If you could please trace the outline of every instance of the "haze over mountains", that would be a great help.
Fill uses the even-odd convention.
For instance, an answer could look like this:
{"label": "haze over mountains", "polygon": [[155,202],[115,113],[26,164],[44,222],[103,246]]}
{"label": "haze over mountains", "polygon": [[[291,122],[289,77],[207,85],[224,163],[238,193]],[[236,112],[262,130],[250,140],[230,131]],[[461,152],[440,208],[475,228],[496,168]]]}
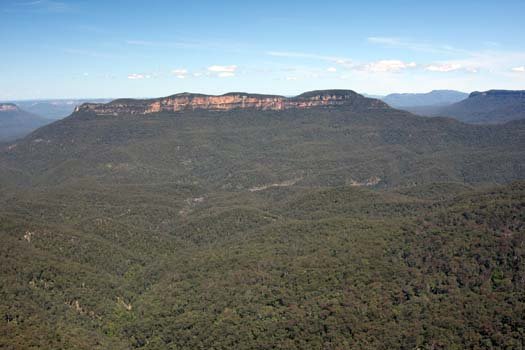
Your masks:
{"label": "haze over mountains", "polygon": [[44,125],[50,123],[50,121],[37,115],[28,112],[20,109],[16,104],[0,103],[0,142],[4,142],[11,141],[24,136],[28,134],[32,131]]}
{"label": "haze over mountains", "polygon": [[414,108],[408,108],[406,109],[419,114],[431,116],[449,116],[468,123],[488,123],[490,124],[503,123],[514,120],[525,119],[525,91],[490,90],[485,92],[472,92],[467,99],[447,106],[436,107]]}
{"label": "haze over mountains", "polygon": [[53,120],[61,119],[70,115],[74,111],[75,107],[83,103],[89,102],[98,103],[110,102],[110,99],[51,99],[49,100],[31,100],[11,101],[22,109],[45,118]]}
{"label": "haze over mountains", "polygon": [[496,124],[525,118],[525,91],[521,90],[491,90],[483,92],[474,92],[469,95],[455,91],[442,91],[438,90],[425,94],[391,94],[381,99],[393,107],[409,111],[415,114],[426,116],[441,116],[454,118],[463,122],[479,124]]}
{"label": "haze over mountains", "polygon": [[78,105],[88,102],[99,103],[109,102],[109,99],[80,99],[78,100],[33,100],[15,101],[7,103],[0,103],[0,142],[5,142],[12,141],[25,136],[40,127],[53,122],[55,120],[61,119],[70,115]]}
{"label": "haze over mountains", "polygon": [[383,101],[395,108],[403,109],[407,107],[437,106],[449,105],[458,102],[467,98],[469,94],[452,90],[434,90],[428,93],[398,93],[390,94],[382,98]]}

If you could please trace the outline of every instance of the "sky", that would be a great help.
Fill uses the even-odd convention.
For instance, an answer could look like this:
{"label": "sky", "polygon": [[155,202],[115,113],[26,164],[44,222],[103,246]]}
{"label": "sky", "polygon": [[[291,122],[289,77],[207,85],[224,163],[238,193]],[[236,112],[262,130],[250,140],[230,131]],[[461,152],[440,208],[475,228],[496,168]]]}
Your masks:
{"label": "sky", "polygon": [[426,92],[436,89],[453,89],[467,92],[494,89],[525,89],[525,1],[447,0],[335,1],[196,1],[174,0],[170,1],[28,0],[0,0],[0,100],[60,98],[104,98],[165,96],[181,92],[220,94],[232,91],[293,95],[310,90],[334,88],[349,89],[362,93],[381,95],[396,92]]}

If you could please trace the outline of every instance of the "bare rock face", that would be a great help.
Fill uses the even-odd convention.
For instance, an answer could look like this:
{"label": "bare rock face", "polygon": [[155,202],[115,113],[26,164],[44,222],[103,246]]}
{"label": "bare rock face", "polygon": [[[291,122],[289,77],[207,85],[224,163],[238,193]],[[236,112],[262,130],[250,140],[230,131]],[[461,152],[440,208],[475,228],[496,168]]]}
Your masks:
{"label": "bare rock face", "polygon": [[0,112],[4,112],[19,111],[19,108],[14,104],[6,103],[4,104],[0,104]]}
{"label": "bare rock face", "polygon": [[191,110],[226,111],[237,109],[271,110],[302,109],[316,107],[325,107],[345,105],[368,109],[380,109],[389,108],[386,104],[378,100],[366,98],[350,90],[323,90],[308,92],[292,98],[275,95],[265,95],[242,93],[230,93],[218,96],[184,93],[163,98],[146,100],[121,99],[105,104],[86,103],[76,108],[75,112],[90,112],[100,115],[144,115],[165,112],[177,112]]}

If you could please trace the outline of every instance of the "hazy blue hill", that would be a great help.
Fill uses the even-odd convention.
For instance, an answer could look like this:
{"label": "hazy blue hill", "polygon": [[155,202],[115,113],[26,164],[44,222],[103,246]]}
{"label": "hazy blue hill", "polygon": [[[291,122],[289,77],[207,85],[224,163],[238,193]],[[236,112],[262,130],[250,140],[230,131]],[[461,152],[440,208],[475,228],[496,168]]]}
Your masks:
{"label": "hazy blue hill", "polygon": [[425,106],[405,107],[403,109],[419,115],[432,116],[446,116],[454,118],[463,122],[475,124],[500,124],[515,120],[525,119],[525,91],[497,90],[491,90],[484,92],[474,92],[465,100],[446,106]]}
{"label": "hazy blue hill", "polygon": [[504,123],[512,120],[525,119],[525,91],[497,90],[491,90],[484,92],[474,92],[465,100],[437,110],[432,114],[436,114],[453,117],[459,120],[470,123],[491,123],[489,124]]}
{"label": "hazy blue hill", "polygon": [[440,106],[447,105],[458,102],[467,98],[469,94],[452,90],[434,90],[428,93],[396,93],[388,95],[382,98],[382,100],[391,106],[397,108],[432,106]]}
{"label": "hazy blue hill", "polygon": [[5,142],[14,140],[25,136],[34,130],[42,126],[50,123],[51,121],[36,115],[23,110],[14,104],[0,104],[0,142]]}
{"label": "hazy blue hill", "polygon": [[29,112],[45,118],[54,120],[61,119],[68,116],[73,112],[75,107],[83,103],[89,102],[98,103],[110,102],[108,99],[77,99],[67,100],[57,99],[55,100],[32,100],[16,101],[15,103],[23,109]]}

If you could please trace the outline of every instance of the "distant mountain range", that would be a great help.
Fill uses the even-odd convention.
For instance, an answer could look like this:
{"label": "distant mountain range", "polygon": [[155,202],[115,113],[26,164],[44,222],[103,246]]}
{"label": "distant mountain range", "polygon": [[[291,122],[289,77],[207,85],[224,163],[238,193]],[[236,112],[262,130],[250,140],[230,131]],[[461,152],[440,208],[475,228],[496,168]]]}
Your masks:
{"label": "distant mountain range", "polygon": [[5,142],[20,138],[25,136],[34,130],[51,122],[51,120],[46,119],[21,109],[15,104],[8,103],[6,104],[0,104],[0,142]]}
{"label": "distant mountain range", "polygon": [[157,99],[120,99],[111,101],[110,99],[73,99],[29,100],[0,104],[3,108],[0,112],[0,142],[10,141],[24,136],[43,125],[69,116],[76,110],[91,111],[100,115],[145,114],[161,112],[172,112],[197,109],[224,110],[250,108],[264,110],[275,110],[321,106],[354,105],[354,108],[385,108],[380,100],[392,107],[408,111],[417,115],[433,117],[438,116],[450,117],[467,123],[488,124],[496,124],[525,118],[525,91],[493,90],[468,94],[452,90],[434,90],[428,93],[396,93],[385,96],[365,95],[368,99],[358,98],[359,94],[346,90],[326,90],[311,92],[294,97],[240,93],[236,92],[217,96],[199,94],[183,93]]}
{"label": "distant mountain range", "polygon": [[57,120],[69,116],[74,111],[75,107],[87,102],[100,103],[109,102],[111,99],[52,99],[48,100],[34,100],[12,101],[17,105],[24,110],[48,119]]}
{"label": "distant mountain range", "polygon": [[470,94],[468,98],[459,102],[446,106],[421,106],[402,108],[419,115],[432,116],[446,116],[454,118],[467,123],[488,124],[504,123],[509,121],[523,119],[525,118],[525,90],[491,90],[484,92],[474,92]]}
{"label": "distant mountain range", "polygon": [[[57,181],[63,173],[63,181],[91,174],[99,179],[106,176],[113,181],[114,172],[105,168],[108,162],[124,167],[133,164],[133,171],[117,172],[131,182],[146,178],[159,182],[176,178],[220,187],[227,186],[250,188],[302,177],[304,182],[317,185],[355,183],[376,183],[378,177],[380,186],[405,185],[417,182],[450,180],[470,182],[491,181],[497,182],[520,177],[519,168],[502,171],[510,163],[492,150],[505,139],[503,150],[509,157],[521,147],[518,131],[523,125],[502,128],[465,125],[451,119],[418,117],[405,111],[391,108],[380,100],[367,98],[349,90],[325,90],[308,92],[292,98],[235,92],[219,96],[186,93],[152,99],[119,99],[106,104],[83,104],[69,117],[38,130],[8,153],[30,169],[36,170],[45,158],[49,160],[40,173],[41,181]],[[480,173],[473,164],[477,162],[486,163],[491,157],[492,167]],[[232,147],[243,151],[242,161],[229,157]],[[179,166],[191,158],[191,167]],[[145,174],[154,168],[157,177]],[[512,156],[520,161],[521,153]],[[484,157],[475,159],[482,152]]]}
{"label": "distant mountain range", "polygon": [[483,92],[474,92],[470,94],[469,98],[454,104],[438,109],[434,115],[441,115],[453,117],[464,122],[475,123],[502,123],[525,118],[525,91],[494,90]]}
{"label": "distant mountain range", "polygon": [[395,108],[430,106],[443,106],[458,102],[467,98],[469,94],[453,90],[434,90],[428,93],[398,93],[390,94],[382,98],[383,101]]}

